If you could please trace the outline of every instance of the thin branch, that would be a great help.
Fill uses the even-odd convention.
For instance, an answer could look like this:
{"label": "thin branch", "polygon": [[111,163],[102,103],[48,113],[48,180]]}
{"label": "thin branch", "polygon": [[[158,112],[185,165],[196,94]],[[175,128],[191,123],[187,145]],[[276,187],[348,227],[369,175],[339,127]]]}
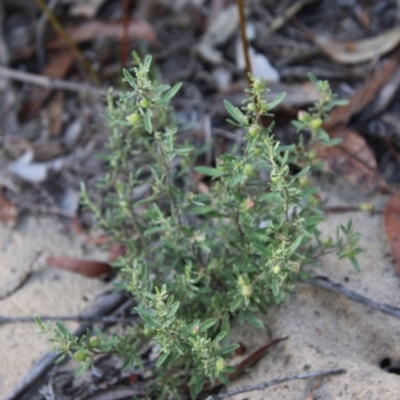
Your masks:
{"label": "thin branch", "polygon": [[324,277],[312,277],[309,281],[304,280],[300,280],[300,282],[310,285],[315,286],[338,293],[343,295],[351,300],[357,302],[394,317],[400,319],[400,308],[395,307],[385,304],[377,302],[350,290],[337,283],[332,282],[328,279]]}
{"label": "thin branch", "polygon": [[6,67],[0,66],[0,77],[29,83],[51,89],[58,89],[81,93],[90,93],[101,94],[105,92],[105,90],[87,85],[83,83],[73,83],[58,79],[55,79],[26,72],[18,71]]}
{"label": "thin branch", "polygon": [[244,387],[221,394],[217,395],[210,396],[205,400],[218,400],[233,396],[234,395],[252,391],[260,390],[286,382],[296,380],[307,379],[311,378],[328,376],[333,375],[340,375],[348,372],[344,369],[336,369],[334,370],[318,371],[301,374],[296,375],[292,375],[287,377],[275,379],[258,385]]}
{"label": "thin branch", "polygon": [[[44,321],[72,321],[89,324],[94,323],[111,323],[132,324],[135,320],[132,318],[115,317],[99,316],[92,317],[76,316],[39,316],[40,319]],[[34,317],[8,317],[0,316],[0,324],[15,323],[35,323]]]}
{"label": "thin branch", "polygon": [[246,70],[246,74],[249,85],[251,84],[251,81],[249,75],[252,71],[251,61],[250,59],[249,50],[249,46],[246,33],[246,22],[245,9],[243,0],[237,0],[238,10],[239,10],[240,28],[242,45],[245,58]]}

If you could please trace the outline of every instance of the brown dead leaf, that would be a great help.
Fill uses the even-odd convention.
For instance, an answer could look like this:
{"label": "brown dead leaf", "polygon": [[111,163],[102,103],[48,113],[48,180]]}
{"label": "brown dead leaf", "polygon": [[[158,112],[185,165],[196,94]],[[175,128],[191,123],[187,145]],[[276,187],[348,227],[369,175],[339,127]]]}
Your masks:
{"label": "brown dead leaf", "polygon": [[52,99],[50,103],[47,108],[47,113],[49,121],[49,132],[51,137],[56,137],[56,138],[60,137],[61,132],[63,123],[63,117],[64,101],[65,95],[63,91],[58,91]]}
{"label": "brown dead leaf", "polygon": [[88,277],[98,277],[104,274],[108,274],[113,270],[109,263],[93,260],[87,260],[69,257],[50,257],[45,261],[51,266],[59,268],[64,269],[82,274]]}
{"label": "brown dead leaf", "polygon": [[[65,77],[73,63],[75,56],[72,51],[68,50],[52,56],[47,64],[41,72],[41,75],[51,78],[55,78],[60,79]],[[52,90],[43,87],[35,86],[31,92],[28,100],[25,104],[20,113],[21,119],[25,120],[33,116],[47,99]]]}
{"label": "brown dead leaf", "polygon": [[339,42],[323,35],[313,37],[313,39],[323,52],[337,62],[347,64],[355,64],[378,58],[394,49],[400,42],[400,26],[396,26],[396,27],[376,36],[370,38],[349,42]]}
{"label": "brown dead leaf", "polygon": [[[68,27],[66,31],[73,41],[78,44],[89,41],[96,38],[106,38],[116,40],[121,40],[123,36],[123,25],[119,22],[112,22],[95,20],[86,22],[78,26]],[[128,27],[128,36],[130,40],[144,40],[150,43],[157,44],[157,36],[152,26],[146,20],[130,19]],[[66,45],[65,41],[60,36],[52,41],[47,45],[47,49],[56,49]]]}
{"label": "brown dead leaf", "polygon": [[334,108],[330,114],[330,119],[324,125],[324,129],[326,130],[338,125],[346,125],[352,117],[357,114],[367,106],[377,95],[379,91],[391,77],[395,74],[399,67],[400,53],[400,49],[398,49],[391,57],[383,62],[372,74],[370,78],[363,87],[357,90],[349,99],[349,104],[344,106]]}
{"label": "brown dead leaf", "polygon": [[398,274],[400,274],[400,198],[397,194],[388,201],[384,213],[384,222],[387,236],[391,247],[392,253],[396,262],[397,270]]}
{"label": "brown dead leaf", "polygon": [[7,226],[7,227],[11,228],[15,227],[15,226],[17,222],[19,213],[17,207],[12,203],[0,194],[0,222]]}
{"label": "brown dead leaf", "polygon": [[331,147],[320,144],[315,144],[313,147],[317,154],[317,158],[325,162],[326,168],[338,175],[346,177],[349,181],[367,189],[373,191],[380,189],[382,192],[389,193],[393,190],[379,177],[375,171],[370,169],[363,163],[359,161],[341,148],[337,146],[331,146]]}
{"label": "brown dead leaf", "polygon": [[330,138],[338,138],[342,140],[338,147],[355,159],[367,166],[370,170],[375,171],[377,170],[377,162],[374,153],[363,137],[356,131],[352,129],[348,128],[344,126],[339,126],[328,130]]}

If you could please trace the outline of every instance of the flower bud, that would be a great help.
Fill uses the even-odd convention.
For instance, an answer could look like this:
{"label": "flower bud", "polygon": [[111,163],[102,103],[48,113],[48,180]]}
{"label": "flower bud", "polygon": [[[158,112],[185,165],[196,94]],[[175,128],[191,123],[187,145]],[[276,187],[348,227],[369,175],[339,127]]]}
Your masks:
{"label": "flower bud", "polygon": [[273,267],[273,273],[277,275],[278,274],[279,274],[281,270],[280,266],[277,265]]}
{"label": "flower bud", "polygon": [[139,113],[135,112],[126,117],[127,121],[133,125],[137,123],[141,120],[141,117]]}
{"label": "flower bud", "polygon": [[248,111],[254,111],[252,112],[256,111],[256,107],[255,103],[249,103],[247,106]]}
{"label": "flower bud", "polygon": [[218,358],[215,363],[215,365],[216,373],[218,374],[224,371],[226,367],[226,362],[222,357],[218,357]]}
{"label": "flower bud", "polygon": [[243,285],[241,288],[241,295],[246,298],[250,298],[253,292],[253,291],[250,285]]}
{"label": "flower bud", "polygon": [[250,176],[254,175],[255,171],[255,167],[251,164],[248,163],[244,165],[244,169],[243,170],[246,177],[250,177]]}
{"label": "flower bud", "polygon": [[139,103],[142,108],[147,108],[149,105],[149,103],[147,99],[145,98],[144,98],[139,102],[141,103]]}
{"label": "flower bud", "polygon": [[74,355],[75,360],[79,362],[83,362],[86,361],[87,357],[87,355],[85,351],[83,350],[78,350]]}
{"label": "flower bud", "polygon": [[311,120],[310,124],[311,128],[317,130],[315,129],[319,129],[322,126],[323,122],[321,118],[315,118]]}
{"label": "flower bud", "polygon": [[309,114],[307,112],[303,111],[299,111],[297,115],[297,117],[298,121],[303,122],[305,122],[309,116]]}
{"label": "flower bud", "polygon": [[98,337],[96,336],[92,336],[91,338],[90,336],[89,343],[90,347],[95,348],[99,347],[100,345],[100,341]]}
{"label": "flower bud", "polygon": [[254,124],[250,126],[248,131],[251,136],[254,137],[258,137],[262,130],[261,126]]}

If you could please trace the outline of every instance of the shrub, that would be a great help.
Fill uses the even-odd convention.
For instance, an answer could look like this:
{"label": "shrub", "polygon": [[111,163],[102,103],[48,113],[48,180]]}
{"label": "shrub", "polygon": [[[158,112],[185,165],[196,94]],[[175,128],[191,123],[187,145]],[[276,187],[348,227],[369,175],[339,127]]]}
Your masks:
{"label": "shrub", "polygon": [[[325,217],[318,207],[318,188],[311,185],[310,173],[319,167],[314,161],[315,153],[310,148],[313,143],[335,144],[321,127],[331,109],[340,104],[327,83],[310,76],[321,95],[320,100],[307,112],[300,112],[294,124],[298,131],[298,144],[282,146],[272,135],[274,124],[266,127],[260,122],[284,97],[284,93],[271,102],[266,101],[266,82],[251,75],[251,83],[243,108],[237,108],[225,100],[225,105],[233,124],[246,131],[244,148],[236,148],[217,159],[215,167],[195,166],[198,153],[191,145],[178,141],[178,128],[169,104],[181,85],[171,87],[158,84],[148,78],[151,60],[148,55],[134,71],[135,75],[124,69],[124,80],[133,88],[116,102],[111,92],[107,95],[108,109],[107,121],[111,131],[106,159],[107,173],[98,185],[107,192],[103,204],[94,204],[83,185],[82,190],[82,203],[92,210],[98,226],[107,232],[113,242],[124,245],[128,251],[114,264],[119,276],[118,289],[124,290],[137,300],[136,312],[140,315],[142,323],[133,325],[125,335],[106,338],[99,330],[94,337],[89,333],[80,339],[73,337],[61,324],[57,324],[52,340],[61,357],[72,356],[82,363],[79,373],[92,366],[96,354],[112,352],[124,359],[124,367],[131,368],[142,363],[139,353],[142,343],[150,340],[158,344],[158,388],[155,394],[160,398],[177,398],[180,385],[189,383],[192,399],[200,392],[206,380],[227,382],[227,374],[233,370],[225,360],[237,346],[226,344],[232,317],[262,329],[263,323],[258,314],[267,312],[269,306],[282,303],[294,290],[297,277],[306,275],[300,271],[304,265],[316,263],[319,256],[327,251],[336,250],[340,258],[347,257],[357,266],[356,259],[358,234],[354,233],[351,226],[341,227],[343,236],[335,241],[321,240],[317,227]],[[210,178],[210,185],[200,192],[194,178],[194,171]],[[307,143],[301,131],[309,132]],[[49,329],[38,320],[43,331]]]}

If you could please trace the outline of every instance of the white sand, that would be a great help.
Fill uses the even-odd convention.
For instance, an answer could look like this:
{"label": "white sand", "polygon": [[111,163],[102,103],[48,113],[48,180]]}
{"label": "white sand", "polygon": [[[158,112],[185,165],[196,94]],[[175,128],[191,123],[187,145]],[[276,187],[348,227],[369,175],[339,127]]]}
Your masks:
{"label": "white sand", "polygon": [[[390,357],[395,365],[400,366],[400,321],[358,304],[336,294],[300,284],[295,298],[279,308],[274,307],[264,319],[267,328],[264,332],[247,327],[238,327],[234,333],[234,340],[239,340],[248,346],[248,352],[267,343],[273,338],[289,336],[288,340],[276,346],[253,367],[232,383],[230,389],[264,382],[272,379],[309,371],[344,368],[348,371],[345,375],[316,380],[294,381],[260,391],[237,395],[235,399],[347,399],[400,399],[400,377],[381,370],[379,364],[383,358]],[[66,255],[99,258],[100,254],[85,254],[82,238],[69,238],[60,223],[53,218],[41,218],[29,217],[21,222],[15,231],[0,225],[0,293],[15,282],[39,249],[46,251],[35,267],[35,273],[23,288],[8,298],[0,301],[0,316],[31,316],[35,314],[60,315],[75,315],[91,304],[96,295],[104,290],[105,285],[96,279],[89,279],[76,274],[50,268],[43,263],[46,255]],[[313,272],[325,276],[377,301],[400,307],[400,281],[396,273],[385,234],[382,215],[371,216],[365,213],[332,214],[323,226],[324,231],[334,235],[336,226],[352,218],[356,229],[364,234],[360,245],[367,250],[359,256],[362,272],[358,273],[345,261],[338,261],[334,256],[324,258],[324,268]],[[36,335],[37,329],[34,325],[24,324],[0,325],[0,399],[4,396],[30,367],[48,348],[46,337]],[[377,196],[370,200],[361,190],[342,183],[329,189],[331,205],[356,204],[361,201],[373,201],[381,210],[384,206],[385,198]]]}

